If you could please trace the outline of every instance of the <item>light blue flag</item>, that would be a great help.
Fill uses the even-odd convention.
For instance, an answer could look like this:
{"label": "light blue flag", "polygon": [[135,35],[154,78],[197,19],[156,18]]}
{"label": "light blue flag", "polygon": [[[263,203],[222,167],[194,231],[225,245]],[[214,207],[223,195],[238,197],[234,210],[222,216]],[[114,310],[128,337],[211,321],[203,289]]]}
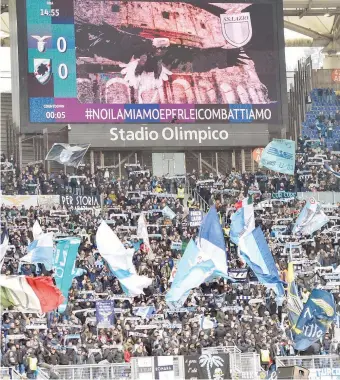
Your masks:
{"label": "light blue flag", "polygon": [[167,217],[172,220],[176,215],[175,212],[174,212],[167,206],[165,206],[162,210],[164,216]]}
{"label": "light blue flag", "polygon": [[155,313],[156,310],[154,306],[146,306],[144,307],[135,307],[133,310],[135,315],[143,318],[147,318],[151,317],[151,315]]}
{"label": "light blue flag", "polygon": [[215,267],[214,263],[211,259],[205,260],[205,257],[202,257],[202,253],[198,248],[193,240],[190,240],[182,257],[178,264],[176,273],[170,289],[165,298],[167,303],[170,308],[174,307],[173,303],[176,303],[176,308],[181,307],[184,303],[191,289],[192,289],[200,285],[209,277],[213,274]]}
{"label": "light blue flag", "polygon": [[227,260],[226,247],[223,232],[217,212],[214,205],[205,216],[200,227],[199,236],[197,240],[197,246],[203,253],[206,260],[208,259],[212,260],[215,266],[213,277],[223,277],[229,279],[228,273]]}
{"label": "light blue flag", "polygon": [[254,209],[252,204],[245,206],[241,208],[232,216],[230,228],[230,238],[233,243],[237,245],[239,244],[239,240],[244,236],[252,232],[255,228],[255,224]]}
{"label": "light blue flag", "polygon": [[292,230],[293,234],[311,235],[314,232],[318,230],[327,223],[328,223],[329,219],[327,215],[323,212],[320,205],[314,198],[310,198],[306,203],[304,207],[300,213]]}
{"label": "light blue flag", "polygon": [[336,172],[333,168],[331,168],[329,164],[325,163],[324,164],[324,168],[335,176],[336,178],[340,179],[340,172]]}
{"label": "light blue flag", "polygon": [[41,233],[38,238],[29,244],[28,248],[28,254],[21,258],[20,261],[26,263],[35,264],[39,263],[43,264],[47,270],[51,270],[54,262],[53,234],[54,233]]}
{"label": "light blue flag", "polygon": [[187,246],[183,256],[177,267],[177,271],[169,291],[166,296],[166,301],[170,309],[176,302],[176,307],[181,307],[185,301],[191,289],[195,288],[206,281],[210,281],[217,277],[223,277],[235,281],[228,276],[226,250],[225,243],[222,229],[215,206],[212,206],[203,220],[200,229],[199,236],[197,239],[197,245],[191,240]]}
{"label": "light blue flag", "polygon": [[106,261],[112,272],[118,279],[125,294],[132,297],[144,294],[143,289],[151,285],[152,281],[151,279],[145,276],[141,276],[137,275],[136,270],[132,262],[134,251],[134,249],[126,249],[117,236],[103,220],[97,231],[96,238],[97,247],[101,255]]}
{"label": "light blue flag", "polygon": [[252,270],[257,277],[260,283],[262,283],[274,289],[275,293],[280,297],[284,296],[284,289],[278,271],[264,235],[260,227],[258,227],[242,239],[241,238],[239,246],[241,251],[241,256]]}
{"label": "light blue flag", "polygon": [[332,294],[324,290],[314,289],[310,295],[300,315],[296,325],[293,330],[294,348],[297,350],[304,351],[314,343],[323,337],[332,322],[335,318],[335,307],[334,298]]}
{"label": "light blue flag", "polygon": [[54,261],[56,286],[60,289],[65,299],[64,303],[58,307],[58,311],[62,313],[65,311],[67,305],[68,299],[68,293],[70,288],[72,284],[73,279],[78,275],[82,275],[80,268],[75,268],[75,264],[81,239],[76,237],[70,237],[63,239],[59,240],[57,244],[55,260]]}
{"label": "light blue flag", "polygon": [[295,165],[295,142],[291,140],[281,139],[275,139],[268,144],[265,148],[263,152],[259,163],[260,167],[265,167],[276,172],[285,174],[294,175]]}

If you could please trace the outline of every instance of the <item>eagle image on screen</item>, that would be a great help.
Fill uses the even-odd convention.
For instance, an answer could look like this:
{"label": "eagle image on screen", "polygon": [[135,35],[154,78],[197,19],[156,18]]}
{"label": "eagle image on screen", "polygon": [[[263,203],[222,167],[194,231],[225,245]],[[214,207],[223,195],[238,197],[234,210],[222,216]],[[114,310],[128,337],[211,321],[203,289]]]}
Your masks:
{"label": "eagle image on screen", "polygon": [[74,8],[77,66],[77,88],[78,100],[82,103],[139,104],[267,104],[277,101],[277,54],[272,31],[273,13],[271,4],[231,3],[210,3],[203,1],[169,2],[74,0]]}

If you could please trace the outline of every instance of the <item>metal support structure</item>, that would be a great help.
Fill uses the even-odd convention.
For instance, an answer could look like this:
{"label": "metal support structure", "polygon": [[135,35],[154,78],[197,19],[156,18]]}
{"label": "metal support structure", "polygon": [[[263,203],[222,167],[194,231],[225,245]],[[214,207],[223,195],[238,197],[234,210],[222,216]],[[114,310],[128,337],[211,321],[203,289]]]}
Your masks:
{"label": "metal support structure", "polygon": [[253,157],[253,154],[254,150],[252,149],[250,150],[251,158],[251,170],[254,174],[255,170],[255,161]]}
{"label": "metal support structure", "polygon": [[94,174],[94,152],[92,149],[90,152],[90,166],[91,174]]}
{"label": "metal support structure", "polygon": [[138,155],[136,151],[135,156],[135,164],[139,163],[138,162]]}
{"label": "metal support structure", "polygon": [[100,166],[105,166],[105,163],[104,154],[101,150],[100,152]]}
{"label": "metal support structure", "polygon": [[322,34],[312,30],[313,29],[306,28],[286,20],[284,20],[284,26],[285,28],[301,34],[311,38],[314,40],[317,40],[320,45],[320,42],[323,46],[327,46],[332,40],[332,34],[330,33],[326,33]]}
{"label": "metal support structure", "polygon": [[[43,158],[44,160],[46,156],[49,151],[49,145],[48,130],[49,129],[45,128],[43,130],[43,145],[44,149]],[[50,173],[50,161],[45,161],[45,170],[48,172],[46,173]]]}
{"label": "metal support structure", "polygon": [[22,137],[20,134],[18,138],[19,155],[19,168],[22,168]]}
{"label": "metal support structure", "polygon": [[311,8],[312,4],[312,1],[314,0],[309,0],[307,8],[306,8],[300,13],[299,17],[300,19],[306,15]]}
{"label": "metal support structure", "polygon": [[219,169],[218,156],[218,152],[216,151],[215,155],[216,165],[216,170],[218,176],[219,173]]}
{"label": "metal support structure", "polygon": [[122,154],[118,153],[118,160],[119,172],[119,176],[120,180],[122,178],[122,174],[121,161],[121,155]]}
{"label": "metal support structure", "polygon": [[198,161],[199,173],[202,173],[203,172],[202,167],[202,156],[201,152],[199,152]]}
{"label": "metal support structure", "polygon": [[233,149],[232,154],[232,168],[236,168],[236,154],[235,149]]}
{"label": "metal support structure", "polygon": [[241,149],[241,170],[243,174],[246,170],[245,159],[245,153],[244,149]]}

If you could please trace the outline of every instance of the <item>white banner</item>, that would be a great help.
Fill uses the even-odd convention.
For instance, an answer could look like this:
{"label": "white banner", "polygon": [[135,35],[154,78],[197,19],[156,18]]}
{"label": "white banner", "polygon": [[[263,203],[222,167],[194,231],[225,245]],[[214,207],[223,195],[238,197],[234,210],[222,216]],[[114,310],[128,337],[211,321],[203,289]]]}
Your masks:
{"label": "white banner", "polygon": [[31,206],[35,207],[38,206],[38,195],[2,195],[1,198],[1,203],[5,205],[7,207],[12,207],[14,206],[18,208],[19,207],[25,206],[25,208],[30,208]]}
{"label": "white banner", "polygon": [[136,330],[141,330],[154,329],[158,328],[158,326],[153,324],[154,325],[149,324],[151,325],[138,325],[133,328]]}
{"label": "white banner", "polygon": [[[26,327],[24,328],[29,329],[46,329],[48,328],[47,325],[38,325],[32,324],[34,325],[26,325]],[[70,326],[68,327],[72,327],[74,326]]]}
{"label": "white banner", "polygon": [[59,195],[1,195],[1,203],[8,207],[12,207],[14,206],[18,208],[23,206],[27,208],[39,206],[46,209],[52,209],[55,205],[59,204]]}

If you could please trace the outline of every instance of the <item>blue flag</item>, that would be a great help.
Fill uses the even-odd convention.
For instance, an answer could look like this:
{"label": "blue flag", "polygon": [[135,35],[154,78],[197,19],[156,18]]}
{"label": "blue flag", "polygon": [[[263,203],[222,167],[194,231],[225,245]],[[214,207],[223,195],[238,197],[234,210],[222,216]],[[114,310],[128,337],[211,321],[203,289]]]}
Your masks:
{"label": "blue flag", "polygon": [[336,172],[335,170],[331,168],[329,164],[325,163],[324,164],[324,168],[331,173],[337,178],[340,179],[340,172]]}
{"label": "blue flag", "polygon": [[298,293],[298,290],[295,281],[294,266],[291,261],[288,265],[287,281],[288,285],[287,293],[287,297],[288,305],[287,303],[288,311],[288,318],[291,325],[292,329],[294,329],[297,323],[299,317],[303,308],[303,305]]}
{"label": "blue flag", "polygon": [[236,213],[232,217],[230,228],[230,237],[231,241],[235,244],[239,244],[239,240],[244,236],[248,234],[254,230],[255,226],[254,209],[252,204],[239,208]]}
{"label": "blue flag", "polygon": [[300,315],[295,328],[293,329],[294,335],[294,348],[297,350],[304,351],[314,343],[323,337],[335,317],[335,305],[333,295],[326,291],[318,289],[314,289],[310,295]]}
{"label": "blue flag", "polygon": [[96,315],[97,327],[100,328],[108,328],[113,326],[114,324],[114,301],[112,300],[103,300],[101,301],[97,301],[96,304]]}
{"label": "blue flag", "polygon": [[151,306],[139,307],[135,307],[133,310],[133,311],[136,316],[140,316],[142,318],[150,318],[156,311],[155,307],[152,304]]}
{"label": "blue flag", "polygon": [[284,289],[278,271],[264,235],[260,227],[258,227],[242,239],[240,240],[239,245],[241,252],[241,256],[252,270],[258,279],[260,283],[264,284],[274,289],[274,290],[278,296],[284,296]]}
{"label": "blue flag", "polygon": [[46,270],[51,270],[53,265],[54,260],[53,255],[53,233],[42,233],[37,239],[30,243],[27,249],[29,253],[23,257],[22,257],[20,261],[33,264],[40,263],[44,264]]}
{"label": "blue flag", "polygon": [[59,240],[57,244],[55,260],[54,261],[56,286],[60,289],[65,299],[64,303],[58,307],[58,311],[62,313],[66,309],[68,298],[68,293],[70,288],[72,284],[72,280],[77,276],[82,274],[80,268],[75,268],[75,264],[79,246],[81,241],[80,238],[72,237],[67,238]]}
{"label": "blue flag", "polygon": [[231,280],[228,273],[225,242],[222,229],[217,212],[215,207],[213,206],[203,220],[200,229],[199,236],[197,240],[197,246],[192,239],[187,246],[184,254],[177,267],[177,271],[169,291],[166,296],[166,301],[169,307],[181,307],[185,301],[191,289],[195,288],[206,281],[210,281],[214,278],[219,277],[223,277]]}
{"label": "blue flag", "polygon": [[203,220],[200,228],[199,235],[197,241],[197,245],[200,250],[204,253],[204,257],[211,259],[213,262],[215,267],[213,277],[223,277],[229,279],[228,274],[226,247],[223,232],[217,211],[214,205],[206,215]]}
{"label": "blue flag", "polygon": [[285,174],[294,175],[295,165],[295,142],[291,140],[281,139],[275,139],[268,144],[265,148],[263,152],[259,163],[260,167],[265,167],[276,172]]}
{"label": "blue flag", "polygon": [[177,267],[177,271],[172,283],[171,287],[165,298],[167,303],[170,308],[174,306],[173,303],[176,303],[176,308],[181,307],[189,294],[190,290],[202,284],[206,279],[212,275],[215,267],[213,261],[204,257],[192,239],[187,246],[183,256],[179,262]]}

